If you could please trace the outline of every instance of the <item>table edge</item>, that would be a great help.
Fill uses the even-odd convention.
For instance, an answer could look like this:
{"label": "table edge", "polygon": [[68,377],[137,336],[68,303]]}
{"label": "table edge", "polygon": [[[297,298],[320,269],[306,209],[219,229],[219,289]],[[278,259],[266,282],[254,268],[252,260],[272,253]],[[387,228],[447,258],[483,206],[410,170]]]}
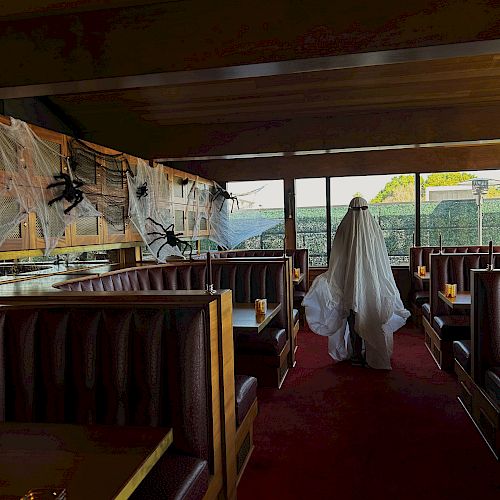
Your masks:
{"label": "table edge", "polygon": [[114,498],[117,500],[127,500],[137,488],[163,455],[173,441],[173,430],[171,428],[164,437],[163,437],[154,450],[144,461],[124,485]]}

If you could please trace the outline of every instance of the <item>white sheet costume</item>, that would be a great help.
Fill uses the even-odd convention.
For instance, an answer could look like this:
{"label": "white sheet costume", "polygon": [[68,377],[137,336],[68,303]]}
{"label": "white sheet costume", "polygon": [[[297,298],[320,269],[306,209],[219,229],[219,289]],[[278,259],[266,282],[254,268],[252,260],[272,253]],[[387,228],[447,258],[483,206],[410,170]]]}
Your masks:
{"label": "white sheet costume", "polygon": [[316,278],[303,301],[309,328],[318,335],[329,336],[329,353],[333,359],[339,361],[349,358],[352,353],[347,318],[351,309],[355,314],[355,330],[363,338],[366,362],[373,368],[391,369],[390,361],[393,348],[393,332],[405,324],[410,314],[404,307],[393,277],[385,243],[381,229],[369,212],[367,201],[360,197],[352,199],[347,213],[339,225],[333,243],[328,271]]}

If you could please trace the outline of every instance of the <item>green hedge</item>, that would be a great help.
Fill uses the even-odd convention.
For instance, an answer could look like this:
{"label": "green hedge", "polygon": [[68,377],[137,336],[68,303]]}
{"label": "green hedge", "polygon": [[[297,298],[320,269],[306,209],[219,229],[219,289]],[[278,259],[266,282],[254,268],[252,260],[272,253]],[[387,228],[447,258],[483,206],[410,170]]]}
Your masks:
{"label": "green hedge", "polygon": [[[456,246],[463,245],[478,244],[477,206],[474,200],[451,200],[439,202],[421,202],[421,245],[438,245],[440,233],[444,245]],[[382,228],[391,262],[397,264],[408,262],[408,249],[412,244],[412,239],[415,228],[415,203],[384,203],[370,205],[370,211]],[[324,207],[297,208],[297,245],[309,248],[311,265],[327,265],[326,258],[326,220]],[[500,199],[485,199],[483,207],[483,245],[492,239],[497,245],[500,241]],[[251,238],[241,244],[238,248],[279,248],[283,247],[284,224],[279,224],[257,237]],[[331,211],[333,233],[347,211],[347,206],[334,206]],[[283,211],[278,209],[261,209],[260,215],[267,218],[283,218]]]}

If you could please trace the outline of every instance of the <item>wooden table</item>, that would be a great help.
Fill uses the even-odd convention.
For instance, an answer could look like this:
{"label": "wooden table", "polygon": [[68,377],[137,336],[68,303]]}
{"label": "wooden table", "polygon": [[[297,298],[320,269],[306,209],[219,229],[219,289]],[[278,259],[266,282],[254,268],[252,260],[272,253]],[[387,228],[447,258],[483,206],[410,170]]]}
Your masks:
{"label": "wooden table", "polygon": [[470,309],[471,305],[471,296],[470,292],[457,292],[456,297],[452,298],[446,296],[443,292],[439,291],[438,294],[439,298],[445,302],[449,307],[456,309]]}
{"label": "wooden table", "polygon": [[281,303],[268,303],[266,314],[257,316],[255,312],[255,307],[253,303],[235,303],[233,306],[233,328],[245,331],[259,333],[262,331],[277,314],[281,309]]}
{"label": "wooden table", "polygon": [[302,282],[304,278],[304,273],[301,273],[298,278],[293,277],[293,284],[296,285]]}
{"label": "wooden table", "polygon": [[172,429],[147,427],[97,426],[83,426],[63,424],[15,423],[0,423],[0,498],[18,500],[31,489],[40,488],[65,488],[68,500],[111,499],[127,499],[160,458],[171,443],[173,436]]}
{"label": "wooden table", "polygon": [[430,272],[426,272],[423,276],[418,274],[418,272],[414,272],[414,276],[422,282],[429,282],[430,278]]}

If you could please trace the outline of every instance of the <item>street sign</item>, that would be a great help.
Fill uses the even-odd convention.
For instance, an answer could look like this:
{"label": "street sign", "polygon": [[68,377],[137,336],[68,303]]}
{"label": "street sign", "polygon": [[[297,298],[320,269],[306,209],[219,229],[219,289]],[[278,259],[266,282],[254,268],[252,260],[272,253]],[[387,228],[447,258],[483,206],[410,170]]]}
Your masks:
{"label": "street sign", "polygon": [[473,192],[475,195],[486,194],[488,190],[489,180],[487,179],[473,179],[472,182],[472,188]]}

